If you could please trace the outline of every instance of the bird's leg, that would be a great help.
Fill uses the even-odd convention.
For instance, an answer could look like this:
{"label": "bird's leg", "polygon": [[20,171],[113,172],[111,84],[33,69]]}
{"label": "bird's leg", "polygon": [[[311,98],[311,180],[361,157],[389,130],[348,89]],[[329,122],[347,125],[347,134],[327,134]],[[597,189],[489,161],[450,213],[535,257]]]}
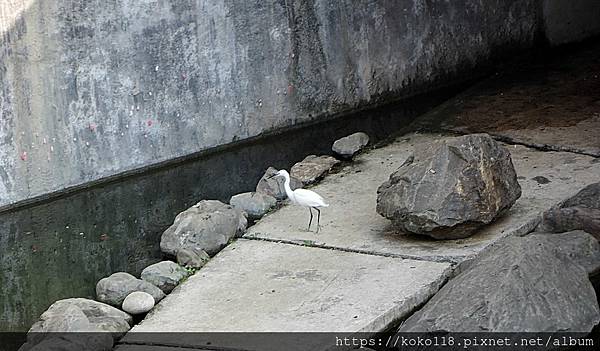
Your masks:
{"label": "bird's leg", "polygon": [[318,220],[317,229],[316,233],[318,233],[320,228],[320,209],[315,207],[316,211],[317,209],[318,215]]}
{"label": "bird's leg", "polygon": [[311,207],[308,207],[310,214],[310,218],[308,228],[307,230],[310,231],[310,227],[312,222],[313,216],[312,212]]}

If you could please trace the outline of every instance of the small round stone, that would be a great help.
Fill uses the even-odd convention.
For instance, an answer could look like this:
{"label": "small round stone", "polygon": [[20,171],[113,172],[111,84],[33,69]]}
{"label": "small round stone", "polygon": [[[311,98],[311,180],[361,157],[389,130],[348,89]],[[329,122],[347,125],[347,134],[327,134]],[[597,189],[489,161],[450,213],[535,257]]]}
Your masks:
{"label": "small round stone", "polygon": [[127,296],[123,302],[122,307],[123,311],[135,315],[145,313],[149,311],[154,307],[155,303],[154,298],[149,294],[145,292],[137,291],[131,293]]}

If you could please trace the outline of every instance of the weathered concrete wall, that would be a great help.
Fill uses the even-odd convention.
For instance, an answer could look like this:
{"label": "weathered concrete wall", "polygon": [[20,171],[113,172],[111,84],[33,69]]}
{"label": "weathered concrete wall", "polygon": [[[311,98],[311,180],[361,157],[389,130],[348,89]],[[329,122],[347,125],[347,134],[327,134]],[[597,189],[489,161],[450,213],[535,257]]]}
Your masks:
{"label": "weathered concrete wall", "polygon": [[329,151],[333,140],[358,130],[367,131],[373,143],[405,128],[411,120],[446,100],[452,92],[432,94],[379,108],[366,110],[332,120],[318,128],[308,126],[263,138],[259,141],[229,148],[224,152],[212,153],[171,166],[139,174],[119,181],[88,188],[60,198],[0,213],[0,332],[27,330],[52,303],[60,299],[72,297],[84,297],[95,298],[95,285],[98,280],[117,271],[125,271],[138,275],[147,265],[161,260],[160,240],[162,232],[172,224],[176,215],[202,199],[216,199],[227,201],[234,194],[253,190],[268,166],[287,169],[310,153],[322,154]]}
{"label": "weathered concrete wall", "polygon": [[543,11],[544,31],[548,40],[551,45],[558,45],[567,43],[580,41],[596,35],[600,35],[600,1],[596,0],[543,0]]}
{"label": "weathered concrete wall", "polygon": [[532,46],[539,21],[539,4],[537,0],[444,1],[434,0],[338,1],[316,0],[241,1],[227,0],[153,0],[57,1],[23,0],[0,2],[0,208],[32,198],[148,166],[307,121],[398,98],[464,77],[463,73],[501,51]]}

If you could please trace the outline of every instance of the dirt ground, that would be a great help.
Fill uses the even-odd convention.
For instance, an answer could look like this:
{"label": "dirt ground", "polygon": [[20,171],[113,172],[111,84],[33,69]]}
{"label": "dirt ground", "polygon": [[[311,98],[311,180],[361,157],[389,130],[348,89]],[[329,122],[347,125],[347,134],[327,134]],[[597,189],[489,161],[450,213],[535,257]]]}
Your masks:
{"label": "dirt ground", "polygon": [[467,90],[460,97],[442,105],[429,114],[428,119],[435,120],[438,128],[464,133],[486,132],[514,142],[557,150],[573,151],[600,157],[600,41],[583,46],[564,48],[559,52],[550,52],[526,59],[516,61],[497,74]]}

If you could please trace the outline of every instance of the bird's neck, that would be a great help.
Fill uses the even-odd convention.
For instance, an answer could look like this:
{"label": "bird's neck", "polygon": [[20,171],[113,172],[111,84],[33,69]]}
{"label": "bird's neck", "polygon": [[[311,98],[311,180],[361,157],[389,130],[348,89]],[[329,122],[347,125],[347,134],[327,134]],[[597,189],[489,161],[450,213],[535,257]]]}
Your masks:
{"label": "bird's neck", "polygon": [[286,175],[285,177],[284,184],[284,189],[288,198],[291,200],[293,200],[293,194],[292,190],[290,186],[290,177]]}

